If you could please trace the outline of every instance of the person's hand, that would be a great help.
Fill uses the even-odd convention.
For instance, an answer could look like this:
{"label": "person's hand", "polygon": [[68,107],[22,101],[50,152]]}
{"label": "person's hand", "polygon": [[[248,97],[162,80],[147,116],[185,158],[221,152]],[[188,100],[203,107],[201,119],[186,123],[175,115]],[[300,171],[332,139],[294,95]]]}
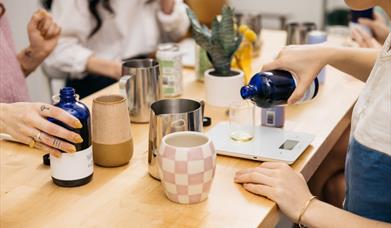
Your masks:
{"label": "person's hand", "polygon": [[44,58],[51,53],[57,44],[61,32],[61,28],[55,23],[51,15],[44,10],[40,9],[34,13],[29,23],[27,28],[30,45],[30,51],[35,55],[40,57],[38,58]]}
{"label": "person's hand", "polygon": [[45,151],[51,153],[57,157],[61,156],[60,150],[66,152],[76,152],[76,147],[70,143],[80,143],[84,140],[79,135],[47,120],[48,117],[58,120],[73,128],[81,128],[82,126],[79,120],[63,110],[57,107],[51,105],[40,103],[35,103],[19,102],[21,103],[5,104],[1,104],[0,126],[3,133],[7,133],[20,142]]}
{"label": "person's hand", "polygon": [[387,38],[387,37],[390,32],[390,30],[386,24],[385,20],[382,15],[376,12],[374,14],[374,18],[373,20],[365,18],[359,18],[358,22],[363,25],[364,25],[368,27],[372,30],[377,41],[381,44],[383,44]]}
{"label": "person's hand", "polygon": [[351,32],[352,38],[360,47],[365,48],[381,48],[382,46],[376,39],[371,36],[366,32],[358,28],[353,28]]}
{"label": "person's hand", "polygon": [[243,187],[248,191],[255,194],[264,196],[276,202],[281,210],[285,214],[294,221],[297,222],[300,214],[304,208],[308,200],[312,197],[305,180],[301,174],[295,171],[288,165],[284,163],[274,162],[265,162],[256,168],[243,170],[236,173],[234,181],[237,183],[243,184]]}
{"label": "person's hand", "polygon": [[268,71],[278,69],[289,71],[291,73],[292,73],[297,81],[297,85],[295,90],[292,94],[288,101],[288,104],[293,104],[300,100],[303,96],[308,88],[315,79],[321,70],[327,63],[327,59],[328,51],[326,47],[327,46],[315,44],[317,45],[295,45],[284,47],[281,51],[278,56],[274,61],[263,66],[262,71]]}
{"label": "person's hand", "polygon": [[171,14],[174,8],[175,4],[175,0],[160,0],[161,10],[166,14]]}

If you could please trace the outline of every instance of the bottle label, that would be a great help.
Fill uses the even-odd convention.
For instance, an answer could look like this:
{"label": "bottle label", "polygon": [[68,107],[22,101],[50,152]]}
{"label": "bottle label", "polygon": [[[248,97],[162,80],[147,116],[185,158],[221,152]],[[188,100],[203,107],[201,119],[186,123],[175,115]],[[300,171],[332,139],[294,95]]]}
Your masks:
{"label": "bottle label", "polygon": [[285,119],[284,107],[282,106],[275,106],[277,107],[269,108],[262,108],[261,117],[261,122],[262,126],[273,127],[283,127],[284,125],[284,117]]}
{"label": "bottle label", "polygon": [[87,149],[73,153],[62,153],[62,155],[59,159],[50,154],[51,173],[52,177],[53,177],[59,180],[64,180],[69,181],[81,179],[87,177],[93,173],[93,161],[92,146],[87,148]]}
{"label": "bottle label", "polygon": [[275,112],[273,111],[266,111],[266,124],[264,125],[269,126],[274,126],[275,124]]}
{"label": "bottle label", "polygon": [[[296,103],[300,103],[304,102],[308,100],[310,100],[316,95],[318,88],[317,89],[318,85],[316,81],[319,79],[315,79],[310,86],[306,91],[301,99],[296,102]],[[296,85],[297,85],[297,81],[296,81],[295,77],[293,77],[295,84]]]}
{"label": "bottle label", "polygon": [[171,97],[181,95],[183,88],[182,76],[182,72],[181,53],[171,52],[170,56],[166,55],[160,51],[157,56],[159,63],[160,70],[162,79],[162,89],[163,95],[167,97]]}

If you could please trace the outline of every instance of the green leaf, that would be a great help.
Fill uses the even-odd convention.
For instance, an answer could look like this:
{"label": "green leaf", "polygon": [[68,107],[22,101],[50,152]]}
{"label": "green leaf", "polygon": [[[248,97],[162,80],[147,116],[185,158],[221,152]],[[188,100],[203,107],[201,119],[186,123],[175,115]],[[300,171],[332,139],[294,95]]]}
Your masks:
{"label": "green leaf", "polygon": [[233,9],[228,6],[224,6],[222,10],[222,18],[220,22],[221,27],[219,31],[220,35],[220,39],[225,52],[228,56],[231,53],[235,46],[235,43],[236,33],[234,29],[234,21],[233,16],[234,18]]}
{"label": "green leaf", "polygon": [[219,38],[220,32],[219,34],[220,28],[220,24],[218,20],[216,19],[218,18],[214,18],[212,22],[211,29],[212,30],[211,33],[212,34],[211,37],[213,43],[215,43],[219,42]]}
{"label": "green leaf", "polygon": [[216,18],[212,21],[211,31],[206,26],[199,23],[198,19],[191,9],[187,9],[187,14],[190,20],[192,28],[193,37],[197,43],[205,50],[207,51],[209,57],[212,64],[215,69],[216,73],[222,76],[227,76],[231,75],[230,66],[231,68],[231,61],[234,54],[238,48],[241,42],[242,37],[238,35],[235,31],[234,26],[234,16],[233,9],[227,6],[224,6],[222,12],[222,17],[220,21]]}

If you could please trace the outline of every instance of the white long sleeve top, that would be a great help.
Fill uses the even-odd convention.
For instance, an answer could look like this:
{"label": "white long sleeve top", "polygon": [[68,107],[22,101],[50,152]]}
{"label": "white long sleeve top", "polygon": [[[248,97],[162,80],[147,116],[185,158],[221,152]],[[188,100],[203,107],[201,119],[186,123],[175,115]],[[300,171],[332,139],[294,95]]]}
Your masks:
{"label": "white long sleeve top", "polygon": [[158,45],[163,35],[176,39],[185,34],[190,24],[186,14],[186,6],[182,0],[176,0],[172,14],[166,14],[161,11],[159,0],[152,1],[144,0],[110,0],[111,7],[114,11],[114,15],[109,12],[99,4],[98,10],[102,19],[102,25],[99,31],[90,38],[89,36],[96,23],[88,8],[88,0],[54,0],[52,7],[52,13],[55,20],[62,28],[61,36],[57,46],[51,54],[45,61],[45,66],[57,70],[68,73],[73,78],[82,78],[85,74],[87,62],[88,58],[92,55],[103,58],[113,60],[119,60],[143,54],[147,54],[156,51]]}
{"label": "white long sleeve top", "polygon": [[351,128],[352,134],[358,142],[365,146],[388,155],[391,156],[391,33],[390,33],[380,53],[368,79],[365,86],[362,91],[354,108],[352,117]]}

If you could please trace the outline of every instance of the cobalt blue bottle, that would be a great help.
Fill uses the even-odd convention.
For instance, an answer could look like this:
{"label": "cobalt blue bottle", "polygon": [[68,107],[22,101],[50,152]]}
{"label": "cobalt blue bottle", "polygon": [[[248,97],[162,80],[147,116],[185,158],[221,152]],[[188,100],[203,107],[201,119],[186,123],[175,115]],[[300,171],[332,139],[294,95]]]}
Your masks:
{"label": "cobalt blue bottle", "polygon": [[[261,72],[254,75],[251,79],[248,85],[242,87],[240,92],[243,99],[250,99],[259,107],[264,108],[268,108],[273,107],[277,105],[281,105],[286,104],[288,99],[296,88],[296,82],[292,74],[287,71],[279,70],[275,70],[267,72]],[[311,86],[306,92],[303,97],[298,103],[314,98],[317,94],[319,86],[318,79],[315,79]]]}
{"label": "cobalt blue bottle", "polygon": [[91,141],[91,132],[90,113],[87,107],[82,103],[76,100],[75,90],[70,87],[66,87],[60,90],[60,101],[54,105],[62,109],[79,119],[83,127],[79,129],[72,128],[65,124],[55,119],[49,119],[50,121],[78,134],[82,137],[83,141],[84,142],[75,144],[76,149],[76,153],[62,153],[60,159],[50,155],[50,163],[53,183],[63,187],[74,187],[83,185],[88,183],[91,181],[93,174],[93,159]]}

